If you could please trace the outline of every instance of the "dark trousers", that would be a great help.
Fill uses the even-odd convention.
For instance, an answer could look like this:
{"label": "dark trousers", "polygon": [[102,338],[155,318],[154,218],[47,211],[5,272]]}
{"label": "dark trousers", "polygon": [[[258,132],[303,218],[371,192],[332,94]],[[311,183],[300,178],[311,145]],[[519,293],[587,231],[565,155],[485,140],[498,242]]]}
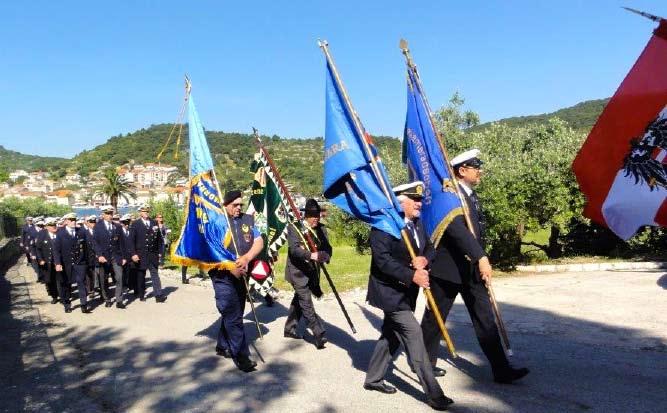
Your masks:
{"label": "dark trousers", "polygon": [[86,288],[89,294],[90,293],[94,293],[95,285],[95,267],[93,266],[86,266]]}
{"label": "dark trousers", "polygon": [[127,281],[126,285],[128,289],[134,291],[135,294],[137,294],[137,279],[136,268],[132,262],[128,262],[123,268],[124,272],[124,276]]}
{"label": "dark trousers", "polygon": [[64,265],[64,271],[67,275],[67,284],[69,288],[74,281],[77,285],[77,290],[81,306],[87,305],[86,273],[87,266],[85,265]]}
{"label": "dark trousers", "polygon": [[385,312],[381,335],[372,354],[365,380],[365,384],[378,384],[382,382],[391,361],[398,351],[401,343],[404,345],[408,359],[416,373],[423,390],[429,398],[434,399],[444,396],[443,392],[439,384],[436,380],[424,344],[421,328],[412,311],[404,310],[393,312]]}
{"label": "dark trousers", "polygon": [[35,274],[37,278],[37,280],[42,280],[40,272],[39,264],[37,259],[32,259],[30,264],[35,272]]}
{"label": "dark trousers", "polygon": [[123,278],[123,269],[122,265],[118,264],[114,261],[113,263],[108,262],[99,264],[97,275],[102,298],[106,301],[111,301],[111,296],[108,287],[108,276],[110,273],[115,275],[116,282],[115,289],[115,297],[117,303],[122,302],[123,298],[123,286],[122,282]]}
{"label": "dark trousers", "polygon": [[[494,318],[488,293],[485,286],[481,283],[465,284],[458,284],[432,277],[430,283],[431,291],[445,321],[457,295],[461,294],[470,316],[478,341],[494,372],[499,372],[508,367],[509,363],[505,354]],[[441,334],[433,313],[428,308],[425,313],[421,324],[423,332],[424,341],[432,364],[436,365]]]}
{"label": "dark trousers", "polygon": [[41,279],[44,279],[46,289],[49,296],[53,298],[57,298],[60,296],[58,287],[56,279],[55,269],[53,264],[47,263],[40,267]]}
{"label": "dark trousers", "polygon": [[216,271],[212,271],[212,282],[215,294],[216,306],[221,316],[221,324],[217,341],[217,348],[229,350],[234,357],[241,356],[249,356],[249,350],[243,326],[243,317],[245,306],[245,298],[246,292],[243,280],[237,278],[227,272]]}
{"label": "dark trousers", "polygon": [[306,286],[299,286],[292,283],[295,293],[290,305],[286,322],[284,329],[285,333],[296,333],[299,322],[301,318],[305,318],[310,329],[315,336],[320,336],[324,335],[325,331],[321,320],[315,311],[313,303],[311,290]]}
{"label": "dark trousers", "polygon": [[135,269],[137,280],[137,288],[136,292],[139,297],[143,297],[145,293],[146,287],[146,272],[148,271],[150,274],[153,290],[153,294],[156,298],[162,295],[161,282],[158,273],[158,269],[156,265],[150,264],[147,269]]}
{"label": "dark trousers", "polygon": [[60,300],[66,308],[70,307],[71,293],[71,283],[65,271],[55,271],[56,284]]}

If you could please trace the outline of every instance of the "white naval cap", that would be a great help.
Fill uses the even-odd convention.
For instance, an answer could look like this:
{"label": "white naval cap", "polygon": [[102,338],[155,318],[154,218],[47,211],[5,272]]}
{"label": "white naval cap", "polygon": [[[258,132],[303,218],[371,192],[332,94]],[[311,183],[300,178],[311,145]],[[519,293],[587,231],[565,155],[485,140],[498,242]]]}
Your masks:
{"label": "white naval cap", "polygon": [[132,215],[128,213],[129,214],[124,214],[120,219],[121,223],[123,221],[131,221],[132,219]]}
{"label": "white naval cap", "polygon": [[475,167],[480,167],[483,162],[479,158],[481,151],[478,149],[471,149],[460,154],[453,158],[450,163],[453,167],[468,164]]}

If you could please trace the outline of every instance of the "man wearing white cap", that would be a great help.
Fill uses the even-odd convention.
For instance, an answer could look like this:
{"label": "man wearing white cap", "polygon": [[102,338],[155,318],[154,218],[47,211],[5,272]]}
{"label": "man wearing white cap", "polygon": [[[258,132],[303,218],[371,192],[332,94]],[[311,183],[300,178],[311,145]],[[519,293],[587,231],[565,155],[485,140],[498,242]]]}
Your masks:
{"label": "man wearing white cap", "polygon": [[[67,283],[67,287],[76,281],[80,304],[80,308],[83,313],[90,313],[87,303],[87,294],[85,278],[86,277],[87,259],[86,241],[84,231],[80,228],[75,227],[77,218],[75,213],[68,213],[63,218],[65,223],[64,227],[58,230],[57,236],[54,242],[54,263],[57,272],[62,273],[63,280]],[[63,303],[65,307],[65,312],[71,312],[69,288],[65,288],[65,299]]]}
{"label": "man wearing white cap", "polygon": [[[501,383],[510,383],[523,377],[530,372],[525,368],[513,368],[506,357],[495,321],[485,283],[491,280],[492,268],[485,250],[485,220],[482,208],[473,187],[480,183],[483,163],[479,157],[480,153],[479,149],[472,149],[452,158],[451,163],[469,212],[472,229],[468,228],[464,217],[460,215],[454,218],[445,231],[437,248],[431,274],[431,291],[445,320],[457,295],[461,295],[470,315],[479,343],[490,363],[495,381]],[[440,338],[440,333],[433,312],[427,310],[422,321],[424,340],[432,365],[436,365]]]}
{"label": "man wearing white cap", "polygon": [[30,267],[31,259],[31,255],[29,249],[30,248],[29,241],[29,234],[33,225],[33,217],[29,216],[25,218],[25,223],[22,228],[20,243],[21,250],[26,254],[27,264]]}
{"label": "man wearing white cap", "polygon": [[404,241],[376,228],[371,228],[370,241],[372,256],[367,296],[367,303],[384,311],[384,318],[380,336],[370,360],[364,384],[364,389],[389,394],[396,393],[396,388],[384,382],[384,377],[393,358],[403,343],[411,365],[427,397],[427,405],[436,410],[445,410],[453,401],[443,393],[442,389],[437,381],[424,344],[421,328],[413,313],[415,308],[419,287],[429,288],[429,273],[426,269],[434,255],[433,247],[428,238],[419,219],[424,186],[421,181],[395,187],[394,192],[401,204],[408,233],[416,256],[412,259]]}
{"label": "man wearing white cap", "polygon": [[56,304],[59,297],[64,297],[62,287],[58,282],[59,278],[55,270],[54,257],[54,244],[56,236],[56,222],[55,218],[47,218],[43,221],[46,229],[39,234],[36,245],[36,256],[42,272],[42,276],[46,286],[47,292],[52,299],[51,304]]}
{"label": "man wearing white cap", "polygon": [[[35,245],[39,230],[36,225],[31,225],[28,229],[27,233],[26,244],[26,252],[28,253],[30,265],[31,265],[35,273],[37,280],[40,280],[39,275],[40,275],[39,266],[37,260],[36,261]],[[43,217],[39,216],[34,219],[32,223],[43,220]]]}
{"label": "man wearing white cap", "polygon": [[145,282],[146,270],[150,275],[152,284],[153,292],[156,302],[161,303],[165,301],[166,297],[163,293],[159,276],[158,271],[160,257],[163,251],[163,239],[157,223],[148,216],[150,208],[144,205],[139,208],[140,218],[134,221],[130,228],[130,240],[128,248],[136,269],[137,284],[135,292],[141,301],[145,301]]}
{"label": "man wearing white cap", "polygon": [[126,306],[123,302],[123,270],[122,266],[126,263],[125,254],[125,245],[124,238],[120,224],[112,223],[112,216],[115,209],[111,206],[106,206],[102,208],[102,219],[98,220],[93,231],[94,238],[95,252],[99,267],[98,272],[99,287],[106,307],[112,307],[111,298],[108,289],[108,274],[113,271],[116,282],[115,289],[116,307],[123,310]]}
{"label": "man wearing white cap", "polygon": [[96,287],[99,287],[97,274],[98,266],[98,262],[95,254],[94,243],[94,234],[93,229],[97,220],[96,215],[89,215],[86,219],[82,228],[86,241],[87,258],[86,279],[86,283],[87,289],[93,300],[94,298],[94,292]]}

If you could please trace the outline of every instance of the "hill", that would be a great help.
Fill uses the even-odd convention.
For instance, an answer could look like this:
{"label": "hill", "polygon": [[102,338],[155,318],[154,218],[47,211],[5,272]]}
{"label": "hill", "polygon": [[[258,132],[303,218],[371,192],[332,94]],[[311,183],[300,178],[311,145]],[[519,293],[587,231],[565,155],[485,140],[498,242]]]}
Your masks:
{"label": "hill", "polygon": [[[90,150],[83,151],[71,160],[70,169],[85,175],[109,165],[117,166],[127,163],[141,164],[158,162],[157,155],[165,145],[173,124],[159,124],[125,135],[114,136],[105,143]],[[292,184],[296,190],[307,195],[317,195],[321,193],[322,182],[323,138],[295,139],[282,138],[275,135],[270,137],[262,136],[263,140],[286,182]],[[252,135],[217,131],[205,131],[216,168],[216,174],[223,188],[235,188],[248,186],[252,178],[249,167],[257,148]],[[187,165],[189,160],[187,124],[183,129],[181,142],[178,148],[178,159],[174,157],[176,150],[176,137],[172,138],[160,161],[165,164],[176,165],[183,175],[187,176]],[[400,140],[388,137],[378,137],[377,140],[384,158],[400,162]]]}
{"label": "hill", "polygon": [[24,154],[14,151],[9,150],[0,145],[0,170],[10,171],[18,169],[22,169],[30,172],[40,170],[55,172],[56,174],[60,171],[64,171],[69,164],[69,160],[65,158],[51,157],[44,157]]}
{"label": "hill", "polygon": [[584,132],[588,132],[593,126],[610,98],[606,98],[581,102],[573,106],[561,109],[554,112],[543,114],[507,118],[478,125],[470,130],[473,131],[485,128],[494,123],[502,123],[514,127],[518,127],[536,123],[546,123],[549,119],[557,117],[567,122],[573,129]]}

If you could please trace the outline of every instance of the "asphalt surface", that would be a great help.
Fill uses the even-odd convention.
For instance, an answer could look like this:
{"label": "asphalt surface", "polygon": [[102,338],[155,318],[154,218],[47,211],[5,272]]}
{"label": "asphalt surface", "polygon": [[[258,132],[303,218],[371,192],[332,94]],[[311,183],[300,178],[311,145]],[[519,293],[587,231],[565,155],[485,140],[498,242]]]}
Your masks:
{"label": "asphalt surface", "polygon": [[[219,320],[211,288],[181,284],[177,274],[161,277],[169,296],[165,303],[131,301],[125,310],[97,306],[91,314],[81,314],[76,299],[74,313],[65,314],[61,305],[53,305],[23,257],[18,261],[6,257],[0,268],[0,412],[79,412],[356,412],[429,411],[415,375],[411,373],[404,354],[399,355],[386,380],[400,390],[392,396],[362,389],[366,366],[380,332],[381,313],[364,303],[365,291],[358,290],[343,294],[343,300],[359,333],[352,334],[335,300],[330,296],[314,304],[325,322],[330,342],[324,350],[316,350],[308,333],[305,340],[283,339],[283,327],[291,295],[288,290],[273,308],[256,303],[264,337],[260,341],[250,313],[246,317],[245,327],[258,368],[254,373],[239,372],[230,360],[215,356],[214,349]],[[447,324],[461,357],[450,362],[443,346],[439,366],[447,369],[447,376],[438,379],[447,395],[455,400],[450,412],[667,412],[667,274],[663,271],[618,272],[608,271],[525,276],[497,279],[494,285],[515,354],[512,363],[531,368],[531,374],[515,385],[494,384],[488,365],[478,346],[465,307],[457,301]]]}

